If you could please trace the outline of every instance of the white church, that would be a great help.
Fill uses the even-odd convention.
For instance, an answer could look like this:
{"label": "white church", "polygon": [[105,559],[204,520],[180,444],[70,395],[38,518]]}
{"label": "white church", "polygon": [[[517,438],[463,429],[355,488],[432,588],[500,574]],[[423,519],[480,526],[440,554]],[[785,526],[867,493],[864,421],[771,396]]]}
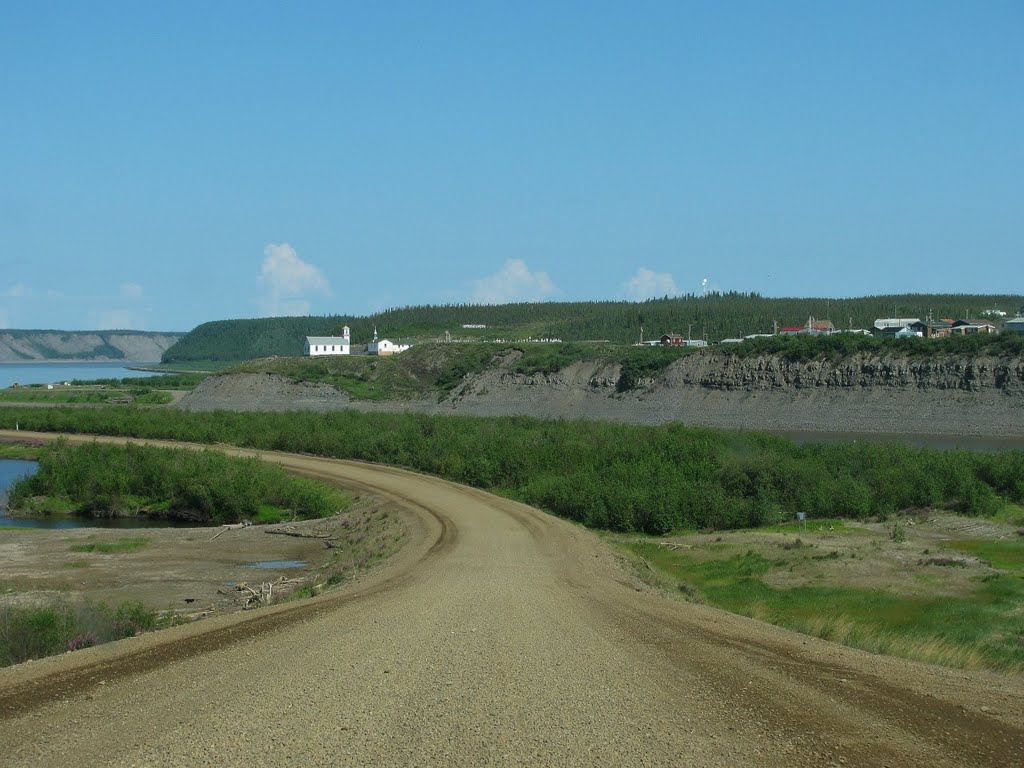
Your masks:
{"label": "white church", "polygon": [[304,354],[308,356],[343,355],[350,355],[350,329],[347,325],[343,328],[341,337],[325,337],[307,336],[304,345]]}

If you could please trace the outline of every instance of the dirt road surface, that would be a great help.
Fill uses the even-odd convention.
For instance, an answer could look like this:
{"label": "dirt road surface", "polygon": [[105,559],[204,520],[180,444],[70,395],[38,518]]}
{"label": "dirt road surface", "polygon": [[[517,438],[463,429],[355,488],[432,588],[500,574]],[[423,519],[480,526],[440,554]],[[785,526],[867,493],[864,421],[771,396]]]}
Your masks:
{"label": "dirt road surface", "polygon": [[1024,686],[1019,678],[950,670],[865,654],[701,606],[683,604],[641,586],[592,533],[525,506],[440,480],[386,467],[279,454],[262,454],[287,468],[374,493],[400,503],[421,521],[419,535],[391,565],[351,590],[241,616],[223,617],[0,671],[0,764],[7,766],[576,766],[1024,766]]}

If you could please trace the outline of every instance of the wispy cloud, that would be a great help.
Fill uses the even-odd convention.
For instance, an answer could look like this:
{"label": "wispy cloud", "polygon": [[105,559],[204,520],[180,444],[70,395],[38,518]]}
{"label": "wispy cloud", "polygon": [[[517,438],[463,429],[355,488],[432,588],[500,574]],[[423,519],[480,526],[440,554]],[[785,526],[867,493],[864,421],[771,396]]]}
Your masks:
{"label": "wispy cloud", "polygon": [[136,283],[129,282],[127,283],[122,283],[119,288],[119,293],[122,298],[135,299],[143,298],[144,290],[142,286]]}
{"label": "wispy cloud", "polygon": [[145,328],[145,318],[143,313],[128,309],[110,309],[106,310],[94,311],[89,312],[90,321],[95,330],[140,330]]}
{"label": "wispy cloud", "polygon": [[299,315],[309,314],[311,307],[308,294],[330,295],[330,287],[326,278],[317,267],[301,259],[293,247],[286,243],[279,244],[268,244],[264,250],[264,258],[261,269],[260,280],[266,287],[266,293],[262,300],[263,310],[268,316]]}
{"label": "wispy cloud", "polygon": [[501,270],[493,274],[474,281],[472,285],[472,301],[481,304],[498,304],[516,302],[542,301],[561,292],[545,272],[532,272],[522,259],[506,260]]}
{"label": "wispy cloud", "polygon": [[658,273],[644,267],[639,267],[636,272],[622,287],[623,294],[628,298],[635,301],[640,301],[651,298],[678,295],[679,292],[671,273]]}
{"label": "wispy cloud", "polygon": [[31,296],[33,292],[24,283],[18,282],[6,290],[4,293],[5,297],[19,298]]}

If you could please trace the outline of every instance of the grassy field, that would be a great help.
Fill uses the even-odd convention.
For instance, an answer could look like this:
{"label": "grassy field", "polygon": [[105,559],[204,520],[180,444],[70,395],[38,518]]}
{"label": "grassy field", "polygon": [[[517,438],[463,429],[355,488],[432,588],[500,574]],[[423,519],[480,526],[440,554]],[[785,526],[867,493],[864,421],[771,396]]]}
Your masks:
{"label": "grassy field", "polygon": [[616,538],[619,545],[654,569],[656,582],[689,599],[861,649],[955,667],[984,668],[1020,674],[1024,666],[1024,538],[1004,524],[941,514],[879,523],[824,521],[708,535],[696,534],[654,539]]}

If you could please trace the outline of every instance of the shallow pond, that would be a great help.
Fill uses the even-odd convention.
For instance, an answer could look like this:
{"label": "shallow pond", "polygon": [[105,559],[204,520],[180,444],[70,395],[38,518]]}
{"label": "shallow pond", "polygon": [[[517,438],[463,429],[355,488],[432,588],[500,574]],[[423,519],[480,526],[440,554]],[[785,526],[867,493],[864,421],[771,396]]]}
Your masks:
{"label": "shallow pond", "polygon": [[309,565],[306,561],[292,560],[279,560],[275,561],[262,561],[249,563],[248,567],[260,569],[280,569],[303,568]]}

